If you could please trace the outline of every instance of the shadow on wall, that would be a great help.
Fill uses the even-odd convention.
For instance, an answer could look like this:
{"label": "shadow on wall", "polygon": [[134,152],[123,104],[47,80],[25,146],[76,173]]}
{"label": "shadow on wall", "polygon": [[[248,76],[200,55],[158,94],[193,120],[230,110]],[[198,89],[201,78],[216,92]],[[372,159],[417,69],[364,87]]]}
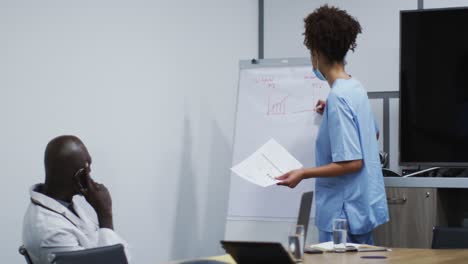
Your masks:
{"label": "shadow on wall", "polygon": [[185,116],[183,130],[184,128],[182,149],[181,168],[179,178],[177,203],[176,208],[176,216],[173,234],[173,242],[171,248],[171,259],[185,259],[190,258],[196,255],[200,240],[197,230],[198,226],[197,219],[198,208],[196,196],[195,178],[191,155],[192,153],[192,142],[190,120]]}
{"label": "shadow on wall", "polygon": [[[202,197],[197,197],[197,179],[192,160],[192,153],[193,149],[192,142],[190,122],[186,116],[184,123],[184,132],[182,150],[181,172],[179,176],[178,192],[175,223],[173,233],[173,241],[171,249],[171,258],[176,260],[223,254],[219,241],[224,239],[226,224],[227,210],[229,194],[230,167],[232,160],[232,147],[229,142],[223,135],[222,131],[216,121],[212,121],[211,126],[211,134],[209,138],[210,145],[209,150],[208,171],[209,175],[205,178],[206,182],[205,191]],[[204,207],[205,213],[201,219],[204,219],[203,224],[198,222],[201,205],[196,202],[200,200],[205,201]]]}
{"label": "shadow on wall", "polygon": [[211,137],[210,158],[209,163],[210,165],[205,202],[206,213],[204,218],[202,238],[203,246],[200,252],[202,256],[207,256],[220,254],[224,253],[219,242],[220,240],[224,239],[226,224],[229,194],[230,173],[230,169],[232,162],[232,146],[223,136],[222,131],[216,121],[212,121],[211,130],[212,130]]}

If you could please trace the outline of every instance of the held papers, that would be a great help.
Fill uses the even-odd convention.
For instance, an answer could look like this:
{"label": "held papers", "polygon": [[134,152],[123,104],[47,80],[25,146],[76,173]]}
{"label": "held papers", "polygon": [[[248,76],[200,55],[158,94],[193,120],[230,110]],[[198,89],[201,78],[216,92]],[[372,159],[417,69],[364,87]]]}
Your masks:
{"label": "held papers", "polygon": [[291,155],[286,149],[273,139],[270,140],[246,159],[230,169],[244,179],[260,186],[265,187],[273,185],[279,182],[275,178],[284,174],[292,170],[302,168],[302,164]]}

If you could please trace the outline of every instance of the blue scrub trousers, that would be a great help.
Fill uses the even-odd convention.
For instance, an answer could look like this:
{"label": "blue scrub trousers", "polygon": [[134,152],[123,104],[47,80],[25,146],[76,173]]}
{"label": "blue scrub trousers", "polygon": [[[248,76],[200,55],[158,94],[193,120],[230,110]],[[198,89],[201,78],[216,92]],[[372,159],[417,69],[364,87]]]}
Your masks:
{"label": "blue scrub trousers", "polygon": [[[363,234],[355,235],[356,234],[347,233],[347,242],[349,243],[364,244],[373,245],[374,243],[372,235],[372,230],[371,232]],[[321,243],[331,241],[333,241],[333,233],[320,230],[319,231],[319,242]]]}

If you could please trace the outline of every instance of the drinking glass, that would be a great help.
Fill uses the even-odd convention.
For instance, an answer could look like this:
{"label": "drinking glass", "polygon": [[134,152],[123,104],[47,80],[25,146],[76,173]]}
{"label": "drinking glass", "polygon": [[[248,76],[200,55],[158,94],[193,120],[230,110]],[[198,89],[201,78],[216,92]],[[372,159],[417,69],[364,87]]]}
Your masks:
{"label": "drinking glass", "polygon": [[302,225],[293,225],[290,230],[289,234],[288,239],[289,250],[292,256],[297,260],[302,260],[303,256],[304,246],[304,226]]}
{"label": "drinking glass", "polygon": [[345,252],[346,250],[347,230],[347,220],[345,219],[334,219],[333,222],[333,241],[334,251],[337,252]]}

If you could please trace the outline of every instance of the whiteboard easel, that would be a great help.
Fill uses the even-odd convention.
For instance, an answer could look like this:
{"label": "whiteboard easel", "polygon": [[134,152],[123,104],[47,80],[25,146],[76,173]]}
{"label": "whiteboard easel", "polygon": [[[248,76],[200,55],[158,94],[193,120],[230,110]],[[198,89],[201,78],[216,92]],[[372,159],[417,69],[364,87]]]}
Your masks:
{"label": "whiteboard easel", "polygon": [[[261,146],[272,137],[282,145],[306,167],[315,166],[315,137],[322,117],[313,110],[318,99],[325,100],[329,91],[328,83],[318,80],[313,73],[310,60],[303,58],[293,58],[291,59],[273,59],[241,61],[240,65],[239,82],[233,152],[233,164],[237,164]],[[300,198],[303,192],[314,190],[314,180],[303,180],[294,190],[281,186],[273,186],[265,188],[254,185],[233,174],[231,178],[229,200],[228,219],[233,220],[239,219],[252,220],[282,220],[295,219],[298,213]]]}

